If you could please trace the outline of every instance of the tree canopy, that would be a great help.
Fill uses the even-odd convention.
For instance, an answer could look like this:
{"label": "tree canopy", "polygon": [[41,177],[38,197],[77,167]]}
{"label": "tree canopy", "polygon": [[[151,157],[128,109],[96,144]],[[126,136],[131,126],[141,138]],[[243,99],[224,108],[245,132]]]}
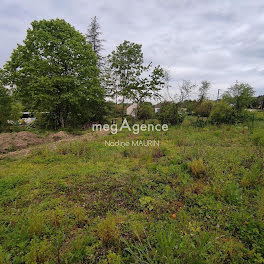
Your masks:
{"label": "tree canopy", "polygon": [[0,132],[2,131],[3,127],[7,126],[7,120],[9,119],[11,112],[11,97],[10,97],[8,89],[6,89],[0,82]]}
{"label": "tree canopy", "polygon": [[165,77],[164,70],[159,66],[151,68],[151,63],[147,65],[144,65],[144,62],[142,49],[142,45],[127,41],[125,41],[117,47],[108,57],[108,69],[106,72],[106,78],[108,81],[108,89],[110,96],[117,98],[118,96],[122,98],[123,104],[126,99],[130,100],[139,104],[143,102],[148,98],[154,98],[160,96],[160,91],[164,86],[165,83],[164,78]]}
{"label": "tree canopy", "polygon": [[230,87],[223,97],[226,101],[232,104],[234,108],[237,113],[240,113],[249,105],[253,98],[253,96],[255,92],[253,88],[253,87],[246,83],[241,83],[237,82],[232,86]]}
{"label": "tree canopy", "polygon": [[19,96],[23,104],[28,110],[42,112],[47,112],[54,122],[56,127],[64,127],[71,123],[76,123],[88,121],[97,118],[96,113],[101,106],[104,100],[104,90],[100,87],[99,78],[99,70],[97,66],[97,59],[96,55],[93,51],[91,45],[87,43],[85,37],[73,27],[62,19],[33,21],[29,29],[23,45],[18,45],[12,54],[10,60],[4,65],[4,77],[5,83],[13,87],[15,95]]}

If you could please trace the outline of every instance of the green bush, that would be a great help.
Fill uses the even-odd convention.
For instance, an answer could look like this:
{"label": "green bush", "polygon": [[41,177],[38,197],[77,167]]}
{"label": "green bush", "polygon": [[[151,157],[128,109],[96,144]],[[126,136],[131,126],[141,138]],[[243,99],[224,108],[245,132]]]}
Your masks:
{"label": "green bush", "polygon": [[202,117],[209,117],[211,112],[213,108],[213,103],[211,101],[207,100],[204,101],[198,104],[195,108],[195,114]]}
{"label": "green bush", "polygon": [[185,115],[185,113],[181,111],[180,110],[179,104],[166,102],[162,104],[160,110],[158,114],[158,118],[160,121],[160,122],[164,124],[177,125],[181,124],[183,122]]}
{"label": "green bush", "polygon": [[138,112],[138,119],[145,120],[152,119],[154,117],[154,113],[155,115],[154,109],[151,103],[142,103],[144,104],[140,104]]}
{"label": "green bush", "polygon": [[234,123],[235,119],[235,114],[233,108],[228,104],[222,101],[223,102],[220,102],[213,108],[211,113],[210,116],[210,121],[215,124],[220,124],[224,123],[226,124],[230,124]]}

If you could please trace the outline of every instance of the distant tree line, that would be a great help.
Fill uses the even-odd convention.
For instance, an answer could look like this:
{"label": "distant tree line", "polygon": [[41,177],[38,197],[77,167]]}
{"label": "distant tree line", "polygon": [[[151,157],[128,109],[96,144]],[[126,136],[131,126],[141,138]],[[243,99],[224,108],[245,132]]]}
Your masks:
{"label": "distant tree line", "polygon": [[[161,90],[167,88],[169,95],[170,75],[159,65],[154,66],[150,63],[145,63],[141,45],[126,40],[118,46],[107,57],[102,55],[104,41],[98,20],[95,16],[88,27],[86,35],[82,34],[63,19],[42,20],[32,22],[23,44],[19,45],[13,51],[9,60],[0,71],[0,127],[5,128],[8,124],[8,120],[19,118],[19,114],[23,109],[38,114],[38,122],[40,126],[56,129],[71,127],[79,127],[91,122],[102,122],[107,115],[124,116],[126,103],[130,102],[137,103],[136,117],[145,120],[154,117],[152,104],[146,102],[156,99],[163,102],[158,117],[163,122],[174,124],[180,124],[184,118],[184,107],[199,117],[206,117],[216,123],[223,122],[230,122],[241,119],[244,109],[249,106],[258,107],[264,107],[263,95],[253,99],[254,91],[250,85],[238,82],[227,90],[221,101],[217,103],[209,100],[207,95],[211,85],[209,81],[203,81],[199,87],[188,80],[181,81],[177,88],[178,93],[166,100],[162,99]],[[190,97],[198,87],[198,100],[190,101]],[[109,102],[108,98],[112,99],[114,103]]]}

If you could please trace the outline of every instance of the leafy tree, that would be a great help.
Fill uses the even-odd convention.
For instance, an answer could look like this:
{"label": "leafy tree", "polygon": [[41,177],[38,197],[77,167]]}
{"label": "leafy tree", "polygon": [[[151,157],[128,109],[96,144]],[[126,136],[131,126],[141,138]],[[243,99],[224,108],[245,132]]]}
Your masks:
{"label": "leafy tree", "polygon": [[8,89],[7,89],[2,85],[0,83],[0,132],[6,127],[8,123],[7,122],[10,117],[11,111],[12,110],[11,105],[11,98]]}
{"label": "leafy tree", "polygon": [[112,96],[118,97],[119,95],[122,99],[122,103],[124,104],[125,99],[129,97],[129,88],[134,81],[135,76],[140,76],[143,70],[143,54],[141,50],[141,45],[127,41],[125,41],[117,47],[115,51],[108,55],[108,68],[109,66],[108,75],[108,82],[111,89],[114,85],[116,88],[116,90],[110,90],[110,95],[112,91]]}
{"label": "leafy tree", "polygon": [[98,78],[99,74],[99,70],[97,66],[97,58],[90,45],[86,43],[85,37],[62,19],[32,21],[32,28],[28,29],[26,38],[23,45],[19,45],[13,52],[10,59],[4,67],[5,79],[6,83],[13,87],[15,94],[29,111],[40,112],[48,112],[49,117],[53,120],[54,127],[65,127],[71,125],[75,125],[100,118],[98,114],[104,102],[104,89],[100,87]]}
{"label": "leafy tree", "polygon": [[155,67],[149,75],[148,73],[151,69],[151,64],[146,66],[142,63],[144,63],[142,50],[142,45],[127,41],[125,41],[117,47],[108,57],[108,64],[109,64],[107,77],[108,81],[108,85],[110,92],[111,96],[116,98],[116,103],[118,97],[122,97],[122,103],[124,106],[125,99],[128,99],[139,104],[144,101],[148,98],[159,97],[159,91],[163,88],[164,82],[164,73],[163,69],[159,66]]}
{"label": "leafy tree", "polygon": [[255,92],[253,88],[253,87],[246,83],[242,83],[236,82],[233,86],[232,85],[224,95],[223,98],[224,99],[229,103],[232,104],[237,114],[241,114],[246,107],[250,104],[253,98],[253,96]]}
{"label": "leafy tree", "polygon": [[87,31],[86,38],[87,42],[91,44],[92,46],[93,51],[95,52],[98,58],[98,62],[101,66],[103,57],[102,57],[101,53],[103,49],[103,43],[105,40],[101,38],[102,33],[100,30],[100,24],[99,24],[96,16],[93,18],[92,19]]}
{"label": "leafy tree", "polygon": [[139,105],[144,102],[147,98],[157,99],[161,99],[160,91],[164,86],[164,73],[163,69],[159,66],[156,66],[148,77],[143,77],[143,78],[140,76],[135,78],[134,82],[133,82],[129,85],[128,98],[135,102]]}
{"label": "leafy tree", "polygon": [[202,80],[201,85],[199,88],[199,101],[201,102],[207,98],[208,90],[210,89],[211,83],[207,81],[203,81]]}

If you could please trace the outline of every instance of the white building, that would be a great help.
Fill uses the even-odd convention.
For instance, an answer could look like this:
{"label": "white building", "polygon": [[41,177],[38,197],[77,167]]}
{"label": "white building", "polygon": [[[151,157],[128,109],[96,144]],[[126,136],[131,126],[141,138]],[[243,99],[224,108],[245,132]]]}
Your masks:
{"label": "white building", "polygon": [[137,107],[137,103],[134,103],[130,105],[126,110],[126,114],[131,116],[135,118],[136,116]]}

